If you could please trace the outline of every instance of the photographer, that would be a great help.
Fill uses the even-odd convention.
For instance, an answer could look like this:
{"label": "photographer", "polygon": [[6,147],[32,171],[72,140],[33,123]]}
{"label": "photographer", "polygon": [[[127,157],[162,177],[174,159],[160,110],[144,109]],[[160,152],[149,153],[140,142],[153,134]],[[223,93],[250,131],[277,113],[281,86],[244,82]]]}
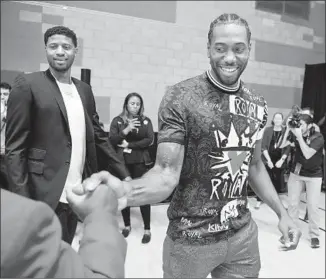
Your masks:
{"label": "photographer", "polygon": [[313,122],[313,112],[309,109],[304,109],[290,118],[288,119],[286,131],[281,144],[281,148],[288,146],[288,151],[294,147],[295,149],[294,163],[291,168],[290,176],[288,182],[288,200],[289,204],[288,211],[290,216],[296,220],[299,218],[299,211],[300,195],[303,190],[304,185],[307,193],[307,201],[309,224],[309,235],[311,239],[311,248],[319,248],[319,223],[318,204],[321,191],[322,177],[322,169],[323,151],[324,139],[321,133],[316,130],[316,126]]}

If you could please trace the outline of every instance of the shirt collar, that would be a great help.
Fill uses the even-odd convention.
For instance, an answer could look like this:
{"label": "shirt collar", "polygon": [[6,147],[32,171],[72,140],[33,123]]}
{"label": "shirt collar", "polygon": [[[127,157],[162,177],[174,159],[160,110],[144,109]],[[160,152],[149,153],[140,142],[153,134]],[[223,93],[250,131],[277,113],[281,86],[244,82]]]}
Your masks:
{"label": "shirt collar", "polygon": [[224,91],[229,92],[233,92],[231,93],[237,92],[240,88],[241,83],[240,78],[237,82],[236,85],[232,87],[226,86],[217,81],[211,73],[211,71],[210,69],[206,71],[208,79],[217,87],[223,90]]}

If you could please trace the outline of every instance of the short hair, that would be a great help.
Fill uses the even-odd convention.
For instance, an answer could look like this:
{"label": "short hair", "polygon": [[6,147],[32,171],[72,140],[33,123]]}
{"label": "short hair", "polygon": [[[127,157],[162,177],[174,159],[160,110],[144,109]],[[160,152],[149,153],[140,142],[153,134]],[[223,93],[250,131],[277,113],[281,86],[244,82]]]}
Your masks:
{"label": "short hair", "polygon": [[309,124],[313,123],[313,117],[309,116],[311,115],[305,114],[301,114],[300,116],[300,120],[303,120],[306,124],[310,125]]}
{"label": "short hair", "polygon": [[211,40],[213,35],[213,31],[216,26],[224,24],[235,24],[240,25],[245,27],[247,32],[248,43],[250,43],[251,37],[251,32],[247,21],[236,14],[232,13],[224,13],[211,22],[210,27],[208,34],[208,42],[211,43]]}
{"label": "short hair", "polygon": [[47,29],[44,35],[44,41],[45,45],[47,44],[49,37],[53,36],[54,35],[63,35],[72,39],[72,41],[75,47],[77,47],[77,37],[74,31],[64,26],[54,26],[54,27]]}
{"label": "short hair", "polygon": [[1,82],[0,88],[2,89],[6,89],[10,91],[11,89],[11,85],[9,83],[5,82]]}
{"label": "short hair", "polygon": [[299,113],[303,115],[309,115],[312,119],[314,116],[314,110],[309,107],[304,107],[306,108],[302,108]]}

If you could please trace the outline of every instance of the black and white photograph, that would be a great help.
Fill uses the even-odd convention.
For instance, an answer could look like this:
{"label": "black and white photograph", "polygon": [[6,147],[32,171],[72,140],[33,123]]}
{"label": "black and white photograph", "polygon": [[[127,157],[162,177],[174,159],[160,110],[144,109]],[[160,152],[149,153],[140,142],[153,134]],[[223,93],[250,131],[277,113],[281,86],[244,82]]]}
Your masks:
{"label": "black and white photograph", "polygon": [[0,159],[1,213],[1,278],[325,278],[326,71],[325,44],[325,1],[56,1],[19,1],[3,0],[1,4],[1,122]]}

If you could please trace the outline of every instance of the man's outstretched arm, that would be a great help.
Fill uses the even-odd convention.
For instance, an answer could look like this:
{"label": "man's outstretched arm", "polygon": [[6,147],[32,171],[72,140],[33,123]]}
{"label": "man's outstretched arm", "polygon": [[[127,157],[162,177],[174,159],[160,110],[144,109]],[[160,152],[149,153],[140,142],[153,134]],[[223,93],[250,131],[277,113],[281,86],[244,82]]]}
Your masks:
{"label": "man's outstretched arm", "polygon": [[[293,221],[289,216],[280,199],[273,185],[265,167],[261,159],[261,139],[256,144],[255,152],[249,168],[249,178],[250,186],[254,191],[268,206],[272,208],[279,218],[279,222],[278,227],[282,234],[284,239],[285,246],[290,249],[295,249],[300,241],[301,233],[296,225]],[[291,239],[290,236],[294,232],[296,236]]]}
{"label": "man's outstretched arm", "polygon": [[122,181],[106,171],[102,171],[94,174],[90,177],[83,181],[83,185],[85,189],[94,189],[101,184],[105,184],[114,189],[119,200],[119,205],[121,209],[127,206],[137,206],[156,203],[163,201],[170,195],[178,184],[182,167],[184,156],[184,146],[178,143],[166,142],[161,142],[158,146],[156,161],[154,167],[151,169],[141,177],[130,181]]}
{"label": "man's outstretched arm", "polygon": [[280,218],[287,213],[277,193],[273,184],[272,183],[268,173],[264,164],[261,159],[261,139],[256,144],[253,158],[250,164],[249,171],[249,180],[250,186],[254,191],[267,205],[271,207],[278,216]]}
{"label": "man's outstretched arm", "polygon": [[127,193],[127,206],[138,206],[146,204],[151,204],[160,202],[170,196],[174,189],[178,184],[182,167],[184,156],[184,146],[177,143],[167,142],[163,142],[158,145],[156,161],[154,167],[151,169],[140,178],[127,182],[123,182],[124,189]]}

